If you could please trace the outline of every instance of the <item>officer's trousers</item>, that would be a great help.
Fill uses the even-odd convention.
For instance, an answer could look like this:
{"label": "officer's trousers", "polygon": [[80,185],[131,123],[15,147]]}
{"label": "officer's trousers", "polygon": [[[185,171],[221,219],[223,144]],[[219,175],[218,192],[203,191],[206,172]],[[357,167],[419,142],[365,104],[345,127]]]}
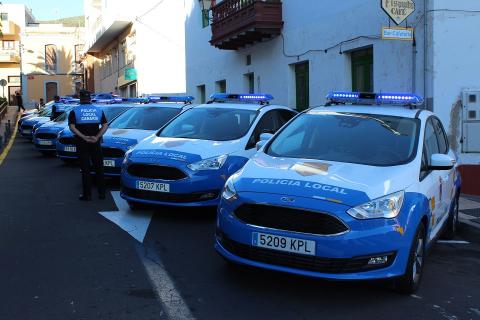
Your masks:
{"label": "officer's trousers", "polygon": [[92,175],[92,169],[95,173],[98,190],[99,195],[105,195],[105,187],[102,150],[100,142],[94,143],[88,143],[84,141],[77,141],[77,151],[79,159],[82,177],[83,191],[83,196],[91,196],[92,180],[91,173]]}

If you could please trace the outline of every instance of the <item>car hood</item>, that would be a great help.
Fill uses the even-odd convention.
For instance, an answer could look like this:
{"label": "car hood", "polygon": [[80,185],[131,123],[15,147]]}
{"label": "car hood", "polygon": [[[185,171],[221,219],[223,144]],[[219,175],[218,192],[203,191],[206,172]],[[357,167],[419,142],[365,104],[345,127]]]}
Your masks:
{"label": "car hood", "polygon": [[156,132],[153,130],[128,129],[119,129],[109,128],[103,138],[103,144],[111,146],[116,145],[124,146],[126,147],[136,145],[140,141],[141,141]]}
{"label": "car hood", "polygon": [[31,118],[25,119],[22,123],[22,124],[27,125],[33,125],[35,124],[43,121],[44,122],[50,121],[50,118],[48,117],[38,117],[36,116]]}
{"label": "car hood", "polygon": [[57,132],[67,127],[68,123],[67,121],[59,122],[49,121],[45,123],[37,130],[52,132]]}
{"label": "car hood", "polygon": [[147,157],[156,157],[182,161],[189,163],[225,154],[230,154],[242,148],[241,140],[223,141],[216,141],[180,138],[168,138],[152,136],[139,143],[132,153],[132,158]]}
{"label": "car hood", "polygon": [[235,187],[238,192],[248,192],[271,193],[288,196],[309,197],[345,204],[351,206],[356,206],[391,193],[406,189],[409,185],[409,179],[412,175],[412,167],[408,165],[385,167],[379,167],[356,164],[291,158],[278,158],[269,156],[263,153],[258,153],[244,167],[240,176],[235,182]]}

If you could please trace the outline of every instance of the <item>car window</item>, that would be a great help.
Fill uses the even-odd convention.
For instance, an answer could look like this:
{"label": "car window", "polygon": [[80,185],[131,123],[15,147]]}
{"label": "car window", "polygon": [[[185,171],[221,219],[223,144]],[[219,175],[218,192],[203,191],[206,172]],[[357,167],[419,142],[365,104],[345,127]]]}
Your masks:
{"label": "car window", "polygon": [[287,110],[271,110],[264,114],[257,124],[247,144],[246,148],[247,150],[255,147],[256,143],[260,140],[260,135],[263,133],[268,133],[273,134],[277,131],[296,114]]}
{"label": "car window", "polygon": [[427,158],[430,163],[431,154],[435,154],[439,153],[439,148],[437,136],[432,122],[432,119],[429,119],[426,124],[425,131],[425,145],[427,154]]}
{"label": "car window", "polygon": [[102,109],[108,122],[114,119],[119,115],[126,111],[127,110],[131,108],[126,106],[124,107],[115,106],[107,107],[103,106]]}
{"label": "car window", "polygon": [[125,112],[118,117],[110,124],[110,128],[121,129],[130,129],[153,130],[157,130],[166,124],[167,122],[180,113],[181,109],[177,108],[161,107],[140,107],[136,108],[133,108]]}
{"label": "car window", "polygon": [[257,115],[257,111],[251,110],[223,108],[205,108],[194,108],[187,111],[177,117],[158,133],[156,134],[161,137],[170,137],[222,141],[236,140],[244,136],[249,130]]}
{"label": "car window", "polygon": [[281,157],[301,158],[363,164],[377,166],[391,166],[406,163],[414,158],[418,141],[419,120],[415,119],[380,115],[368,115],[331,112],[333,113],[302,114],[292,122],[267,146],[266,153],[272,156]]}
{"label": "car window", "polygon": [[449,153],[448,152],[449,147],[447,137],[442,124],[441,124],[440,120],[436,118],[432,118],[433,124],[436,134],[438,142],[439,149],[439,153],[445,154]]}

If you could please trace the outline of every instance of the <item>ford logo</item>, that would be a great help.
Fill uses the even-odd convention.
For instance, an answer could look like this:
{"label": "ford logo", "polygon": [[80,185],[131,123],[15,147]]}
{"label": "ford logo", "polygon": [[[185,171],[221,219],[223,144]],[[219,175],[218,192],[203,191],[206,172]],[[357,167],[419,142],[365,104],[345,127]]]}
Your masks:
{"label": "ford logo", "polygon": [[293,198],[287,197],[283,197],[282,196],[281,201],[291,203],[295,201],[295,199]]}

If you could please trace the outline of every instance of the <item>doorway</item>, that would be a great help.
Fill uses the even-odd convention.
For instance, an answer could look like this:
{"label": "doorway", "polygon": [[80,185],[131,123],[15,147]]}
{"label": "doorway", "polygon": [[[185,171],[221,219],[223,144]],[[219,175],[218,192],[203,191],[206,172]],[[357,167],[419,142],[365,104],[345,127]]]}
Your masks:
{"label": "doorway", "polygon": [[309,106],[309,62],[308,61],[300,63],[294,65],[295,73],[296,102],[296,109],[299,111],[307,109]]}
{"label": "doorway", "polygon": [[45,85],[45,93],[46,99],[45,101],[46,103],[53,100],[56,95],[58,95],[58,86],[57,82],[46,82]]}
{"label": "doorway", "polygon": [[19,86],[9,86],[8,89],[8,94],[9,104],[10,106],[17,105],[17,102],[15,94],[17,90],[18,91],[21,92],[21,87]]}

